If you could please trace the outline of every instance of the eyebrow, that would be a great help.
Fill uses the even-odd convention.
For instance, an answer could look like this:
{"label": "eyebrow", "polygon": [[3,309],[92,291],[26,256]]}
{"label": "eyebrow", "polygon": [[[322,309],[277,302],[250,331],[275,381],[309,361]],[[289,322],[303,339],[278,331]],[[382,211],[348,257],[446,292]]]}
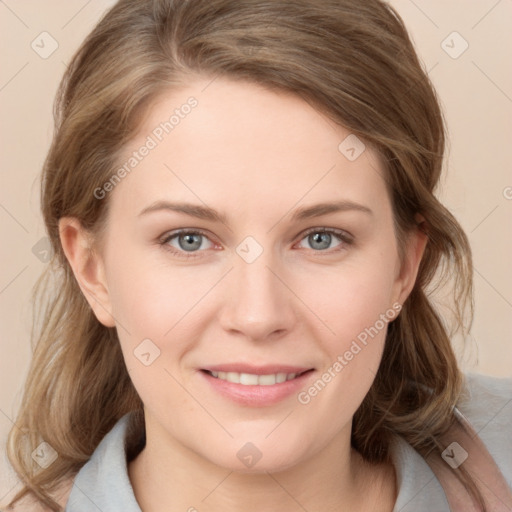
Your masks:
{"label": "eyebrow", "polygon": [[[159,211],[171,211],[181,213],[201,219],[220,222],[224,224],[228,223],[225,215],[212,208],[190,203],[181,203],[159,200],[144,208],[138,215],[140,216]],[[373,211],[368,207],[361,204],[346,200],[322,203],[298,209],[294,212],[291,218],[292,221],[299,221],[324,215],[331,213],[346,211],[357,211],[373,215]]]}

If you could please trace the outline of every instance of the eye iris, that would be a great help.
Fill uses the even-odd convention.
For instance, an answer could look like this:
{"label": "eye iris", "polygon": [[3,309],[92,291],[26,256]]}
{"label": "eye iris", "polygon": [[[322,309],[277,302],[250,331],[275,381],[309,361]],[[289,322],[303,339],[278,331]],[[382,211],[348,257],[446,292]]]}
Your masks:
{"label": "eye iris", "polygon": [[[331,240],[331,234],[323,232],[317,232],[309,235],[309,239],[312,247],[318,249],[322,250],[328,248],[330,244]],[[318,243],[320,247],[314,245]]]}
{"label": "eye iris", "polygon": [[[180,248],[186,250],[186,251],[198,249],[201,245],[201,239],[202,235],[198,234],[183,234],[178,237]],[[186,242],[184,245],[182,242],[184,239]]]}
{"label": "eye iris", "polygon": [[[186,251],[193,251],[200,248],[201,244],[202,235],[198,233],[186,233],[178,235],[178,241],[180,248]],[[319,250],[324,250],[329,247],[333,236],[327,232],[315,232],[308,235],[308,239],[312,247]]]}

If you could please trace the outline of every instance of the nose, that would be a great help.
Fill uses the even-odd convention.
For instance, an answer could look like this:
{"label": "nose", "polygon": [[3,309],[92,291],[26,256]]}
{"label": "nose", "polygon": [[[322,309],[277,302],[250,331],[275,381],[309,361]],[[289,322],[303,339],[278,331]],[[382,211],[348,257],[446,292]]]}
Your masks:
{"label": "nose", "polygon": [[270,251],[265,251],[252,263],[247,262],[234,253],[234,267],[227,277],[225,293],[225,297],[220,315],[220,322],[223,329],[232,333],[236,333],[252,341],[262,341],[282,336],[293,328],[297,318],[294,307],[294,295],[286,281],[286,275],[271,257]]}

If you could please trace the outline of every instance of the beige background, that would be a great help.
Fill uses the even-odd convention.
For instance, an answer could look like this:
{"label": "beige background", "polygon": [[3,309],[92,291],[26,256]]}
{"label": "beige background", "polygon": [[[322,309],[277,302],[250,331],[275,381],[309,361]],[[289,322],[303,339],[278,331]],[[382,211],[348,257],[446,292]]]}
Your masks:
{"label": "beige background", "polygon": [[[469,236],[474,253],[476,300],[476,314],[472,334],[466,342],[468,347],[461,361],[465,369],[498,376],[512,376],[512,275],[509,267],[512,260],[512,177],[511,173],[512,69],[506,62],[510,62],[512,7],[512,0],[394,0],[390,3],[396,7],[411,32],[419,53],[440,95],[446,115],[451,142],[440,197],[460,221]],[[51,139],[53,98],[60,78],[72,54],[106,8],[114,2],[102,0],[56,0],[41,2],[37,0],[0,1],[0,35],[3,50],[0,71],[1,150],[0,225],[2,243],[0,271],[1,356],[0,361],[0,504],[13,494],[17,482],[7,468],[3,447],[16,412],[30,356],[29,336],[30,322],[29,294],[37,277],[43,269],[44,229],[39,210],[37,177]],[[31,48],[32,41],[39,52],[49,51],[53,43],[59,47],[48,58],[43,58]]]}

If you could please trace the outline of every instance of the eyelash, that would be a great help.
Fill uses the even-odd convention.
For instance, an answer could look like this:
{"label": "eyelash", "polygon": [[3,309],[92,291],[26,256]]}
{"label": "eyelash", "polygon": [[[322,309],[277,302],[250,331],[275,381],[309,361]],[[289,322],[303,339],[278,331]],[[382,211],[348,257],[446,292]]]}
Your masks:
{"label": "eyelash", "polygon": [[[159,240],[159,244],[166,250],[179,257],[186,259],[199,257],[203,251],[197,251],[189,252],[177,250],[169,245],[169,241],[183,234],[201,235],[209,239],[208,234],[200,229],[180,229],[166,234]],[[329,250],[312,250],[317,253],[331,254],[343,250],[345,246],[349,246],[353,244],[353,238],[345,231],[333,228],[310,228],[304,232],[299,240],[299,242],[312,233],[327,233],[336,236],[342,242],[339,247]]]}

